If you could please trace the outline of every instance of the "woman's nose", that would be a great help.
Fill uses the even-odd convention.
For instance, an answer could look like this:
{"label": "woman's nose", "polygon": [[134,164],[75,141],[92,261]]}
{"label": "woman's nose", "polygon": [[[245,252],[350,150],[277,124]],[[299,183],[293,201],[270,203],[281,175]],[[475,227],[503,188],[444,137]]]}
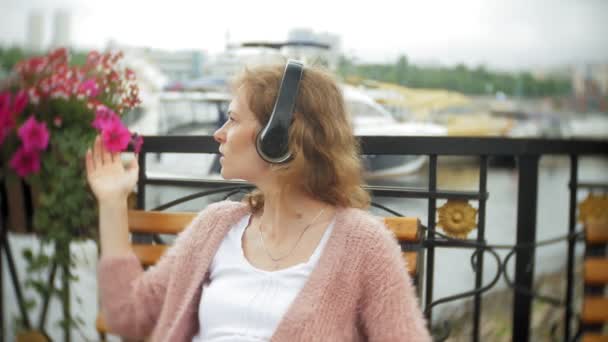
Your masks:
{"label": "woman's nose", "polygon": [[213,136],[215,141],[221,144],[221,143],[225,142],[225,136],[223,126],[222,126],[214,132]]}

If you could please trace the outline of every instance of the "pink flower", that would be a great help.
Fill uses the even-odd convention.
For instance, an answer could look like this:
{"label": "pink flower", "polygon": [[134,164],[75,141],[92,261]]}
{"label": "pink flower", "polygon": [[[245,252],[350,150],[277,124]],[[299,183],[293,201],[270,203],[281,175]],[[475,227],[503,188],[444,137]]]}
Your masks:
{"label": "pink flower", "polygon": [[141,148],[143,144],[143,137],[136,133],[132,136],[132,140],[131,143],[133,144],[134,152],[137,154],[139,154],[141,150]]}
{"label": "pink flower", "polygon": [[9,134],[15,125],[15,121],[13,115],[9,112],[0,111],[0,146],[1,146],[5,139]]}
{"label": "pink flower", "polygon": [[99,52],[95,51],[91,51],[87,56],[86,64],[90,66],[93,66],[98,63],[99,60],[101,56]]}
{"label": "pink flower", "polygon": [[70,94],[70,90],[68,86],[63,84],[61,84],[51,91],[50,96],[50,97],[55,99],[57,98],[61,98],[67,100],[69,99]]}
{"label": "pink flower", "polygon": [[128,68],[126,68],[125,71],[125,76],[127,80],[135,80],[135,74],[133,70]]}
{"label": "pink flower", "polygon": [[55,127],[59,127],[58,128],[62,126],[62,122],[63,122],[62,118],[59,116],[55,116],[53,120],[53,125],[54,123]]}
{"label": "pink flower", "polygon": [[53,80],[49,77],[42,79],[38,84],[38,89],[41,95],[46,96],[50,93],[54,86],[53,84]]}
{"label": "pink flower", "polygon": [[45,123],[43,122],[37,122],[33,115],[18,129],[18,134],[22,141],[25,149],[38,151],[43,150],[48,146],[50,135]]}
{"label": "pink flower", "polygon": [[131,136],[129,131],[123,124],[120,120],[114,120],[105,126],[102,131],[102,141],[107,150],[111,152],[119,152],[124,151],[127,147],[130,141]]}
{"label": "pink flower", "polygon": [[13,105],[13,114],[16,115],[20,114],[25,108],[27,106],[28,100],[28,95],[26,90],[20,90],[15,97]]}
{"label": "pink flower", "polygon": [[1,147],[3,143],[6,138],[10,133],[15,123],[11,116],[7,116],[5,117],[0,117],[0,145]]}
{"label": "pink flower", "polygon": [[30,99],[30,101],[34,104],[38,104],[40,100],[41,96],[41,93],[35,88],[29,88],[28,91],[28,95]]}
{"label": "pink flower", "polygon": [[10,112],[11,104],[11,94],[7,91],[8,92],[4,92],[0,93],[0,115],[7,114]]}
{"label": "pink flower", "polygon": [[23,178],[30,174],[39,172],[40,168],[40,157],[38,151],[28,149],[23,146],[15,153],[10,161],[10,167],[15,170],[18,175]]}
{"label": "pink flower", "polygon": [[1,147],[3,143],[6,138],[10,132],[10,128],[4,127],[0,127],[0,145]]}
{"label": "pink flower", "polygon": [[116,83],[120,81],[120,74],[114,70],[111,70],[107,76],[107,80],[112,83]]}
{"label": "pink flower", "polygon": [[95,80],[93,79],[88,79],[80,84],[78,91],[78,93],[84,94],[88,97],[97,97],[97,95],[99,95],[100,90]]}
{"label": "pink flower", "polygon": [[95,99],[88,99],[87,104],[87,109],[91,110],[95,109],[99,109],[101,105],[102,106],[103,106],[100,101],[99,101]]}
{"label": "pink flower", "polygon": [[98,105],[96,112],[96,116],[92,124],[92,126],[98,130],[104,130],[106,126],[110,126],[113,122],[118,121],[120,122],[120,119],[116,113],[110,109],[103,105]]}
{"label": "pink flower", "polygon": [[28,75],[36,74],[41,72],[45,69],[48,64],[48,58],[44,57],[34,57],[30,59],[22,62],[21,62],[17,70],[23,74],[30,74]]}
{"label": "pink flower", "polygon": [[0,145],[2,144],[14,126],[15,124],[15,120],[14,116],[10,110],[10,94],[7,92],[0,94]]}
{"label": "pink flower", "polygon": [[58,65],[67,64],[69,60],[69,55],[68,50],[64,47],[60,47],[50,52],[49,55],[50,62],[56,65]]}

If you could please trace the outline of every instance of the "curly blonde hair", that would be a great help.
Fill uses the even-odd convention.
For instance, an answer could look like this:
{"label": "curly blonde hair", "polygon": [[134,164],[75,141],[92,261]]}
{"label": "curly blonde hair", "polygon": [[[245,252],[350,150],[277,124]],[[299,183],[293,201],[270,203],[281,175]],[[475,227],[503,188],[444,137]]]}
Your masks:
{"label": "curly blonde hair", "polygon": [[[365,208],[369,206],[370,196],[363,188],[362,167],[358,140],[354,137],[351,123],[347,113],[343,95],[336,81],[330,73],[318,67],[305,67],[299,86],[293,120],[289,130],[289,148],[293,157],[288,163],[274,166],[283,189],[297,188],[313,198],[338,207]],[[280,64],[247,68],[231,82],[233,92],[243,88],[247,97],[247,103],[261,125],[265,126],[269,120],[277,95],[285,65]],[[262,192],[256,189],[250,193],[244,199],[254,214],[264,207],[264,197]]]}

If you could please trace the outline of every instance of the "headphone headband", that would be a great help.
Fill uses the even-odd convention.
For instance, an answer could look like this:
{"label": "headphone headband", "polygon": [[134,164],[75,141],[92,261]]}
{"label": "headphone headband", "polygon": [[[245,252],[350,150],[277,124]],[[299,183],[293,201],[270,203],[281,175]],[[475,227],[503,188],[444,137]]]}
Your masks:
{"label": "headphone headband", "polygon": [[273,110],[266,126],[258,133],[256,141],[256,148],[259,154],[265,161],[275,164],[283,163],[287,161],[291,158],[291,153],[289,152],[288,143],[289,138],[288,133],[293,117],[299,86],[303,71],[304,66],[301,62],[291,59],[287,61]]}

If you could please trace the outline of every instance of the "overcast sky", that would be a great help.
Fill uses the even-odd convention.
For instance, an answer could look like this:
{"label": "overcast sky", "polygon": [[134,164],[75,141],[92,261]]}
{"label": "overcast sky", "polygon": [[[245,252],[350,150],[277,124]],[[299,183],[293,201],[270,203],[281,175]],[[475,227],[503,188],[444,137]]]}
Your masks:
{"label": "overcast sky", "polygon": [[0,0],[0,45],[24,43],[28,11],[35,9],[42,10],[48,25],[48,42],[53,11],[57,9],[70,9],[72,16],[72,41],[77,48],[101,48],[111,38],[119,43],[172,49],[191,48],[204,49],[211,53],[221,51],[224,47],[228,31],[232,42],[251,40],[285,40],[290,28],[310,28],[316,31],[327,31],[341,36],[343,51],[364,61],[393,61],[401,54],[405,54],[413,61],[436,62],[451,65],[461,62],[472,66],[482,64],[494,69],[513,69],[597,62],[608,63],[608,0],[445,0],[391,1],[385,0],[351,1],[323,0],[277,1],[249,0],[197,1],[175,0],[166,1],[92,0]]}

